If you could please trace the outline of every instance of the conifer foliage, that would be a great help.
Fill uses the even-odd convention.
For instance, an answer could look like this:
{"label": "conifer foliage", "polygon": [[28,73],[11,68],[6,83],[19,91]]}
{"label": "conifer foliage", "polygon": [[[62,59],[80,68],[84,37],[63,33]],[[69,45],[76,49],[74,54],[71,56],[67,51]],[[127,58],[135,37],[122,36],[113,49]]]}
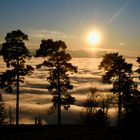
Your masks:
{"label": "conifer foliage", "polygon": [[24,41],[26,41],[28,40],[28,36],[26,34],[19,30],[8,32],[5,38],[5,43],[2,44],[2,49],[1,47],[0,55],[2,55],[4,62],[5,62],[8,69],[0,75],[1,83],[1,88],[5,89],[8,91],[12,92],[13,90],[13,86],[16,86],[16,96],[17,94],[16,103],[16,123],[18,126],[19,120],[19,87],[21,82],[24,82],[24,76],[28,74],[31,74],[33,70],[33,67],[25,64],[25,59],[27,59],[31,58],[30,52],[29,51],[26,47]]}
{"label": "conifer foliage", "polygon": [[[104,83],[111,83],[113,84],[113,88],[110,91],[118,95],[118,125],[120,125],[123,118],[122,109],[123,108],[124,108],[124,112],[123,112],[126,119],[127,124],[128,126],[128,124],[132,118],[132,115],[130,118],[129,116],[133,114],[133,116],[138,111],[139,113],[139,109],[140,105],[138,100],[140,99],[140,93],[137,88],[137,84],[133,81],[132,73],[133,75],[132,67],[133,65],[129,63],[126,62],[125,58],[117,53],[110,53],[103,56],[103,60],[101,62],[99,66],[99,69],[104,69],[105,71],[105,73],[102,77]],[[128,120],[129,118],[129,121],[127,121]]]}
{"label": "conifer foliage", "polygon": [[73,85],[71,85],[70,80],[69,74],[77,72],[77,67],[73,66],[69,61],[71,60],[71,56],[67,53],[66,52],[66,48],[67,48],[66,44],[62,41],[54,41],[50,39],[46,40],[42,40],[39,48],[36,53],[36,57],[44,57],[45,59],[41,64],[37,65],[37,68],[46,67],[47,67],[48,72],[49,76],[47,78],[49,84],[47,87],[48,91],[53,95],[53,99],[52,100],[56,109],[58,110],[58,123],[60,126],[61,122],[61,105],[63,105],[65,109],[68,109],[70,106],[70,104],[73,104],[75,99],[71,95],[68,91],[73,89]]}

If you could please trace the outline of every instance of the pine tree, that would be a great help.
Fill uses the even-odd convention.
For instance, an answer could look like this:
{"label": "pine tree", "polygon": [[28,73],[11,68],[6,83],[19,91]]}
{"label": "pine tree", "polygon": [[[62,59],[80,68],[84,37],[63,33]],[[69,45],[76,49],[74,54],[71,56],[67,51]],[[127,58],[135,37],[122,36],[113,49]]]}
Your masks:
{"label": "pine tree", "polygon": [[28,36],[21,31],[19,30],[18,30],[7,33],[5,38],[5,42],[2,45],[2,47],[0,51],[0,55],[2,55],[4,62],[5,62],[8,69],[0,75],[1,83],[2,88],[6,89],[8,91],[12,92],[13,90],[13,86],[16,86],[16,123],[18,126],[19,122],[19,91],[20,83],[24,82],[24,76],[28,74],[31,74],[33,70],[33,67],[25,64],[25,59],[30,59],[31,57],[29,50],[26,47],[24,41],[28,40]]}
{"label": "pine tree", "polygon": [[49,92],[53,95],[53,99],[52,100],[54,104],[54,107],[57,109],[58,113],[58,125],[62,124],[61,123],[61,105],[63,105],[65,109],[68,109],[70,106],[70,104],[73,104],[75,100],[68,91],[73,89],[73,85],[70,83],[70,79],[69,74],[77,72],[77,68],[70,63],[68,62],[71,60],[71,56],[67,53],[66,52],[66,48],[67,48],[66,44],[62,41],[54,41],[50,39],[46,40],[42,40],[39,48],[36,53],[36,57],[42,57],[46,59],[41,64],[37,65],[37,68],[46,67],[48,67],[47,68],[49,75],[47,78],[49,84],[47,88]]}
{"label": "pine tree", "polygon": [[[123,97],[128,97],[128,95],[129,93],[125,91],[126,87],[125,87],[127,83],[129,83],[131,77],[132,71],[132,64],[130,64],[126,62],[124,57],[123,56],[118,54],[119,53],[108,53],[110,54],[106,54],[103,56],[103,60],[100,62],[99,69],[103,69],[105,70],[105,74],[102,77],[103,83],[107,83],[111,84],[111,83],[113,84],[113,88],[111,90],[113,93],[118,95],[118,125],[122,124],[121,123],[122,115],[122,109],[123,101],[124,103]],[[134,87],[135,85],[133,81],[130,85],[130,87]],[[129,90],[130,92],[130,89]]]}

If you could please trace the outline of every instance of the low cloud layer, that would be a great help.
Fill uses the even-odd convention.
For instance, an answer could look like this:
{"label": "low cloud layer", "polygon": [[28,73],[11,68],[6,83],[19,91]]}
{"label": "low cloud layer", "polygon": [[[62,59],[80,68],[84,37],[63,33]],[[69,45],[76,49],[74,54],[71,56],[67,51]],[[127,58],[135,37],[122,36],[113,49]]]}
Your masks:
{"label": "low cloud layer", "polygon": [[[48,107],[49,109],[52,105],[52,97],[48,91],[47,90],[47,83],[48,85],[46,78],[47,78],[47,74],[46,70],[42,70],[42,71],[35,70],[33,74],[30,76],[26,76],[25,81],[20,87],[20,123],[25,124],[29,123],[30,124],[34,124],[34,120],[35,116],[40,116],[44,124],[48,124],[46,123],[52,124],[57,122],[57,116],[56,118],[57,113],[53,114],[52,116],[48,116],[47,113]],[[99,93],[103,95],[108,94],[110,93],[108,92],[111,87],[111,85],[103,84],[101,80],[102,72],[98,70],[99,60],[101,59],[96,59],[94,58],[88,59],[88,64],[86,59],[83,58],[81,59],[74,58],[72,61],[73,64],[78,66],[78,73],[73,75],[71,75],[71,81],[74,86],[73,90],[71,92],[73,96],[74,96],[76,100],[75,105],[71,105],[70,109],[68,111],[64,110],[62,112],[62,117],[63,123],[72,124],[77,123],[77,118],[79,117],[79,113],[83,110],[83,103],[87,97],[87,96],[90,92],[90,88],[95,86],[98,90],[98,94]],[[16,94],[9,94],[5,93],[4,96],[5,101],[7,109],[8,111],[10,107],[12,111],[12,123],[15,123],[15,108],[16,104],[15,100],[16,98]],[[116,109],[111,108],[110,112],[111,118],[114,118]],[[41,62],[41,59],[37,59],[39,60],[34,60],[30,61],[30,63],[35,65],[36,62],[36,64]]]}

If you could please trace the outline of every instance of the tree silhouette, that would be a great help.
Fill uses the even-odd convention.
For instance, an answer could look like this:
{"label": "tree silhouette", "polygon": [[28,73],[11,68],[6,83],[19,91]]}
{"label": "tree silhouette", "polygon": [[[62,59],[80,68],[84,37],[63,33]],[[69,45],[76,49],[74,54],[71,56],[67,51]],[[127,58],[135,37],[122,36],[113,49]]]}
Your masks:
{"label": "tree silhouette", "polygon": [[[125,120],[125,125],[129,126],[130,124],[130,126],[135,125],[135,126],[140,124],[139,118],[140,116],[140,93],[137,88],[137,84],[135,84],[135,81],[134,83],[133,78],[129,78],[129,80],[127,77],[127,82],[126,80],[123,88],[123,93],[126,93],[124,94],[123,95],[123,106],[125,110],[124,118]],[[125,81],[125,78],[124,79]]]}
{"label": "tree silhouette", "polygon": [[102,110],[100,104],[102,103],[97,99],[99,95],[96,92],[98,91],[97,88],[91,87],[90,90],[90,94],[88,94],[87,98],[84,103],[84,109],[80,114],[80,120],[77,121],[80,122],[82,124],[96,126],[105,126],[109,124],[109,120],[108,120],[109,118],[107,114],[104,110],[103,108]]}
{"label": "tree silhouette", "polygon": [[5,103],[3,99],[2,93],[0,93],[0,125],[6,124],[6,120],[8,117],[7,112],[5,107]]}
{"label": "tree silhouette", "polygon": [[13,87],[12,86],[16,84],[16,78],[15,80],[16,76],[16,73],[14,69],[12,70],[6,70],[6,72],[2,72],[0,75],[0,87],[1,89],[5,89],[6,92],[13,92]]}
{"label": "tree silhouette", "polygon": [[[103,60],[101,62],[99,66],[99,69],[104,69],[106,72],[102,77],[103,82],[106,83],[113,83],[113,88],[110,90],[114,93],[118,95],[118,125],[120,125],[121,119],[122,111],[123,97],[128,97],[126,98],[127,100],[129,95],[128,91],[125,91],[125,87],[128,83],[131,85],[130,86],[131,88],[135,86],[134,82],[132,80],[130,84],[129,81],[130,82],[132,71],[132,64],[128,64],[125,60],[122,55],[120,55],[117,53],[110,53],[103,56]],[[129,90],[130,92],[130,87]]]}
{"label": "tree silhouette", "polygon": [[66,52],[66,48],[67,48],[66,44],[62,41],[54,41],[50,39],[46,40],[42,40],[40,46],[40,47],[36,52],[36,57],[44,57],[45,59],[41,64],[37,65],[37,68],[46,67],[48,68],[49,75],[47,78],[49,84],[47,88],[49,92],[53,95],[53,99],[52,100],[54,104],[54,108],[58,110],[58,125],[61,125],[61,105],[63,105],[65,109],[68,109],[70,106],[70,104],[73,104],[75,100],[68,91],[73,89],[73,85],[71,85],[70,80],[69,74],[72,73],[70,74],[77,72],[77,68],[70,63],[68,62],[71,60],[71,56],[67,53]]}
{"label": "tree silhouette", "polygon": [[[139,68],[135,71],[140,75],[140,65],[139,66]],[[137,58],[137,63],[140,64],[140,59],[140,57]],[[140,77],[139,75],[139,80],[140,78]]]}
{"label": "tree silhouette", "polygon": [[92,87],[88,90],[90,90],[90,94],[87,95],[87,98],[84,103],[84,108],[85,108],[84,112],[80,113],[80,119],[81,123],[88,125],[95,125],[95,115],[96,109],[98,106],[97,98],[96,93],[98,89],[93,87]]}
{"label": "tree silhouette", "polygon": [[[140,115],[140,91],[138,91],[137,87],[139,86],[133,82],[131,77],[129,84],[128,82],[125,89],[126,90],[128,91],[129,89],[129,96],[126,97],[127,104],[124,105],[127,107],[126,114],[125,118],[127,125],[139,126],[140,124],[140,119],[139,121]],[[140,75],[140,65],[139,68],[136,70],[134,71],[136,72]],[[137,58],[137,63],[140,64],[140,57]],[[139,77],[140,80],[140,76]],[[130,84],[131,83],[133,84]]]}
{"label": "tree silhouette", "polygon": [[9,69],[1,75],[2,83],[1,82],[2,88],[8,89],[6,90],[11,91],[12,91],[14,86],[16,85],[16,123],[18,126],[19,122],[19,84],[24,81],[24,76],[31,73],[33,71],[33,67],[30,66],[25,64],[25,59],[27,59],[31,58],[30,52],[29,51],[26,47],[24,41],[28,40],[28,36],[21,31],[19,30],[15,30],[17,31],[12,31],[8,33],[7,34],[5,38],[5,43],[2,44],[2,47],[0,53],[3,57],[3,59],[6,64],[7,68],[11,68]]}

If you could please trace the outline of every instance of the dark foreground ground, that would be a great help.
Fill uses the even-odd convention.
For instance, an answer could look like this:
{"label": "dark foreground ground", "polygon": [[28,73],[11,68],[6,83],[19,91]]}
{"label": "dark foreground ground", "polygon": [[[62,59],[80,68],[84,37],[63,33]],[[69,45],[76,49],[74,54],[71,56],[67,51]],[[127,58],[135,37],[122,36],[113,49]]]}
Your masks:
{"label": "dark foreground ground", "polygon": [[139,134],[140,136],[140,129],[138,128],[120,128],[112,126],[104,127],[99,127],[79,126],[68,125],[58,126],[54,125],[46,126],[39,126],[25,125],[22,125],[18,126],[0,126],[0,140],[131,140],[140,139]]}

